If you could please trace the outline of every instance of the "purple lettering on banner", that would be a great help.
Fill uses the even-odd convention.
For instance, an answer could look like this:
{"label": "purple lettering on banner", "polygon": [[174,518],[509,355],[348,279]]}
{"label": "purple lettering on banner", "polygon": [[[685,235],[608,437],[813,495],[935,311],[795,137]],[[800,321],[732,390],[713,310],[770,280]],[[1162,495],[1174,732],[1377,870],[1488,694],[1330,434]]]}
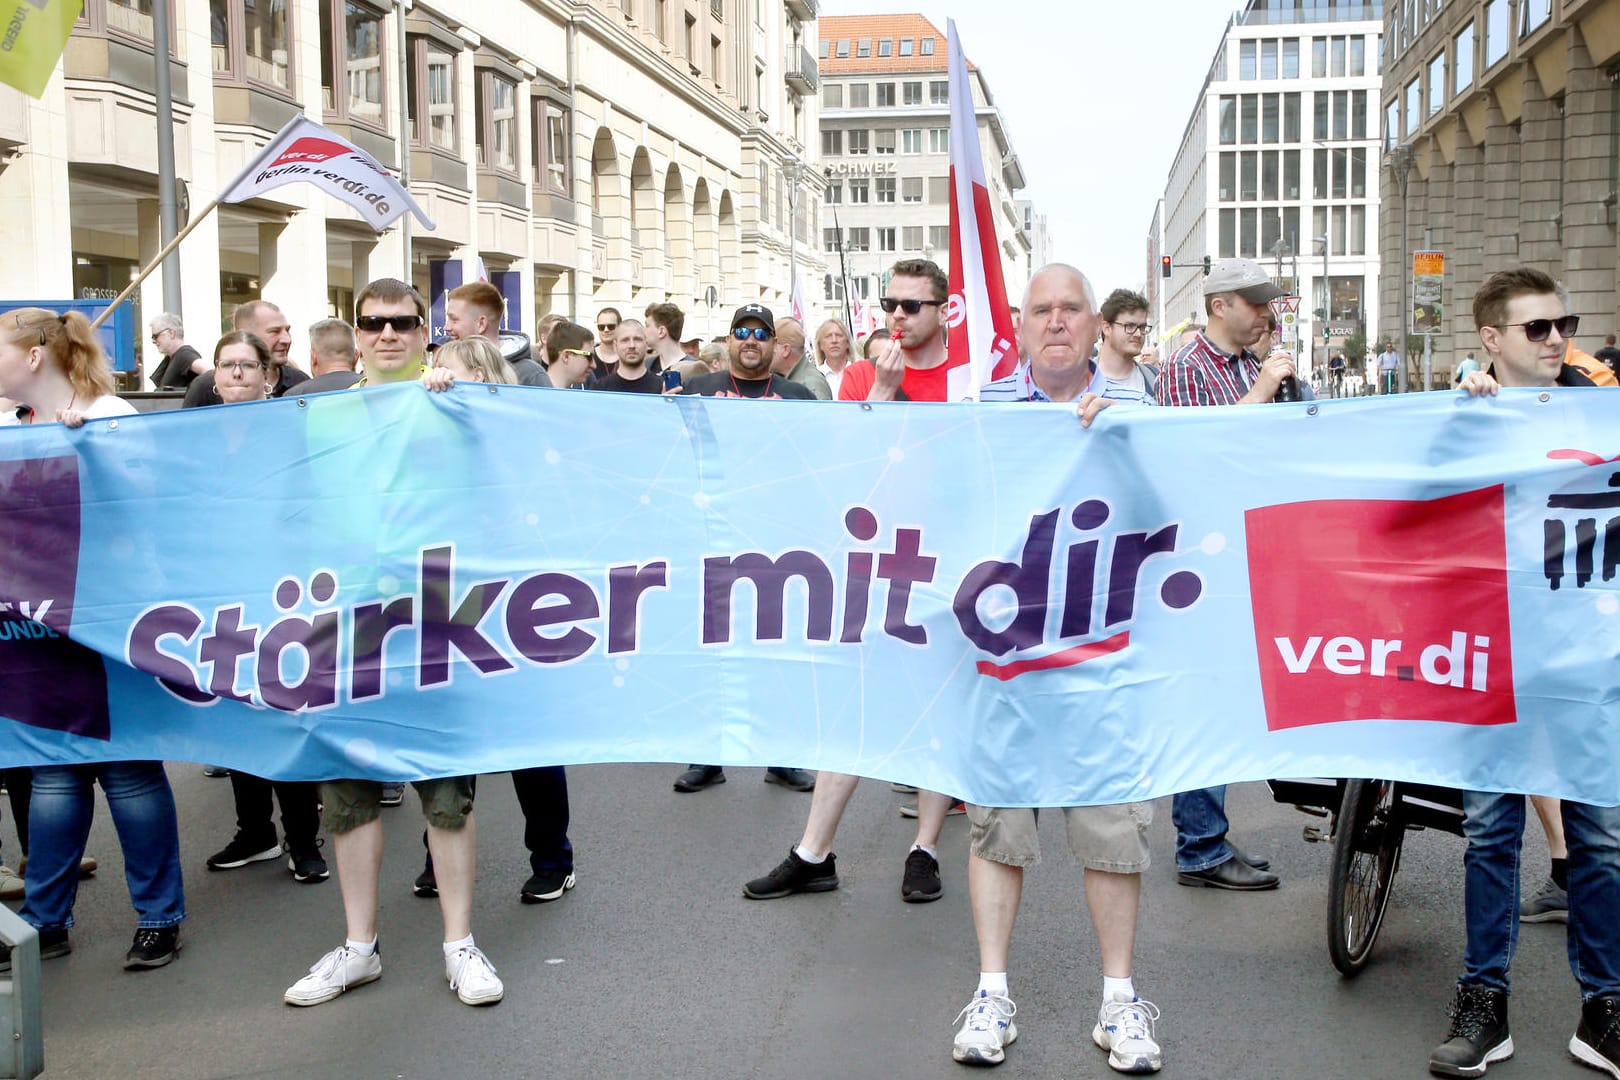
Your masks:
{"label": "purple lettering on banner", "polygon": [[105,668],[101,656],[69,639],[75,598],[80,536],[79,462],[75,455],[0,463],[0,712],[13,720],[34,726],[102,740],[110,739],[110,719]]}

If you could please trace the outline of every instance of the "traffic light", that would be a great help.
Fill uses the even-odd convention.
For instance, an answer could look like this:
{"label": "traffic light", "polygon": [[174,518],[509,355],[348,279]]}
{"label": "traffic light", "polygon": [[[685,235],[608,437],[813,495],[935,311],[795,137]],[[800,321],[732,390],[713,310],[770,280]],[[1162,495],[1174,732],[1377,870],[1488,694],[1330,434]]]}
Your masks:
{"label": "traffic light", "polygon": [[1164,255],[1161,259],[1161,270],[1163,278],[1170,278],[1172,275],[1172,261],[1170,255]]}
{"label": "traffic light", "polygon": [[1327,325],[1324,325],[1322,329],[1322,335],[1325,346],[1328,343],[1331,331]]}
{"label": "traffic light", "polygon": [[1206,254],[1203,258],[1203,275],[1208,276],[1211,271],[1211,257]]}

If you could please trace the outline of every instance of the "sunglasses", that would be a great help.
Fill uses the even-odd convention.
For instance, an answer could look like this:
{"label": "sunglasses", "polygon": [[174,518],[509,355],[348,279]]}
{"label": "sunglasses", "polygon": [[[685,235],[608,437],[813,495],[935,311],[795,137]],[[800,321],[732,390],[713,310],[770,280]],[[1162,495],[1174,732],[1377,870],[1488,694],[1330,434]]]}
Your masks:
{"label": "sunglasses", "polygon": [[610,332],[616,330],[618,323],[614,323],[612,324],[597,324],[597,329],[601,332]]}
{"label": "sunglasses", "polygon": [[380,333],[387,327],[391,327],[398,333],[408,333],[423,326],[423,318],[416,314],[387,316],[381,315],[362,315],[357,317],[355,324],[357,329],[370,333]]}
{"label": "sunglasses", "polygon": [[590,359],[591,354],[585,350],[575,349],[564,349],[560,351],[560,356],[576,356],[585,359]]}
{"label": "sunglasses", "polygon": [[1577,332],[1580,320],[1579,315],[1566,315],[1556,319],[1536,319],[1516,324],[1500,324],[1497,329],[1505,329],[1512,326],[1522,327],[1527,340],[1534,343],[1546,341],[1554,327],[1562,338],[1569,339]]}
{"label": "sunglasses", "polygon": [[909,299],[901,300],[890,298],[883,298],[880,302],[882,309],[885,313],[892,314],[898,309],[903,311],[908,315],[915,315],[919,313],[923,306],[941,306],[946,302],[939,300],[927,300]]}
{"label": "sunglasses", "polygon": [[759,342],[768,341],[773,336],[771,331],[763,327],[735,327],[731,332],[733,337],[739,341],[748,341],[750,337]]}

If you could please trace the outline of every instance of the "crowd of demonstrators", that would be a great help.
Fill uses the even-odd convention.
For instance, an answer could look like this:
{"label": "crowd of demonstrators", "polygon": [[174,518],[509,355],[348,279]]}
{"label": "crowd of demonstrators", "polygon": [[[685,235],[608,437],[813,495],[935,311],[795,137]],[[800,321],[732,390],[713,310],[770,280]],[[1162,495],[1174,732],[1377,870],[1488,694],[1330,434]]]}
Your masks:
{"label": "crowd of demonstrators", "polygon": [[[684,313],[671,302],[649,305],[645,324],[604,307],[593,329],[554,315],[541,320],[531,354],[512,362],[501,354],[500,293],[482,282],[457,288],[447,298],[447,342],[428,362],[427,304],[407,283],[374,281],[357,297],[354,325],[328,318],[308,328],[311,378],[288,362],[293,336],[283,311],[264,300],[240,305],[208,364],[185,342],[179,318],[163,314],[151,322],[152,343],[165,355],[159,385],[187,387],[187,406],[247,403],[278,396],[416,382],[436,392],[462,381],[781,400],[940,401],[946,399],[945,275],[927,259],[895,263],[880,302],[888,323],[858,344],[836,319],[818,326],[811,355],[803,325],[754,302],[738,307],[722,340],[684,338]],[[1508,972],[1519,922],[1568,921],[1570,962],[1584,1002],[1570,1049],[1579,1060],[1620,1077],[1620,937],[1609,915],[1620,907],[1620,810],[1532,798],[1548,840],[1552,867],[1535,895],[1520,898],[1518,856],[1525,820],[1523,795],[1464,793],[1466,945],[1446,1040],[1429,1058],[1432,1071],[1473,1077],[1513,1052],[1507,1017]],[[1275,347],[1277,287],[1256,262],[1220,260],[1205,279],[1206,325],[1189,327],[1161,366],[1152,351],[1147,299],[1122,288],[1099,302],[1081,270],[1053,263],[1032,275],[1018,315],[1019,367],[980,391],[984,402],[1073,402],[1085,430],[1105,408],[1268,404],[1297,372],[1293,354]],[[173,798],[160,761],[5,771],[27,863],[15,886],[0,864],[0,896],[23,894],[22,916],[39,929],[44,957],[67,954],[77,880],[95,867],[83,851],[98,781],[117,825],[138,926],[125,966],[162,967],[178,953],[185,908]],[[318,826],[330,836],[346,938],[284,992],[288,1005],[316,1006],[381,976],[377,921],[383,806],[399,801],[391,786],[367,779],[284,785],[232,771],[237,833],[206,865],[220,871],[284,856],[294,881],[327,879]],[[1092,1037],[1117,1072],[1152,1072],[1162,1067],[1157,1007],[1137,994],[1133,972],[1151,803],[1061,808],[1100,954],[1102,986]],[[969,806],[968,891],[978,948],[979,982],[957,1018],[951,1056],[968,1064],[999,1064],[1018,1035],[1007,969],[1026,869],[1040,860],[1036,810]],[[1592,365],[1614,361],[1613,337],[1594,359],[1575,349],[1568,294],[1544,274],[1522,269],[1491,276],[1474,301],[1484,362],[1459,365],[1458,383],[1468,395],[1493,395],[1499,387],[1592,386]],[[0,388],[11,421],[73,424],[134,411],[114,395],[105,359],[82,316],[23,308],[0,322]],[[428,859],[413,888],[440,903],[446,980],[463,1003],[485,1006],[502,1000],[503,983],[472,937],[476,777],[419,780]],[[802,834],[780,865],[742,887],[756,901],[838,889],[834,839],[859,777],[774,766],[765,780],[813,795]],[[1173,796],[1178,883],[1240,892],[1276,888],[1280,879],[1229,839],[1222,787]],[[524,904],[558,900],[576,885],[565,770],[559,766],[512,771],[533,873],[518,892]],[[944,894],[936,846],[953,797],[919,791],[916,834],[903,862],[901,900],[921,904]],[[725,781],[720,765],[689,765],[674,790],[694,793]],[[280,803],[283,840],[277,841],[271,796]]]}

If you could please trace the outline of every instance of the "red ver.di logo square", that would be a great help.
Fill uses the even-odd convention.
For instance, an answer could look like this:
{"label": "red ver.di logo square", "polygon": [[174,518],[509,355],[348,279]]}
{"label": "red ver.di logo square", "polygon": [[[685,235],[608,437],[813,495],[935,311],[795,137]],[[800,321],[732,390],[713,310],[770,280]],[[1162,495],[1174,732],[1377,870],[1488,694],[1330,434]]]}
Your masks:
{"label": "red ver.di logo square", "polygon": [[1251,594],[1267,726],[1271,730],[1350,720],[1383,718],[1488,725],[1516,722],[1507,585],[1503,487],[1499,486],[1428,501],[1354,500],[1313,501],[1252,509],[1245,516]]}

